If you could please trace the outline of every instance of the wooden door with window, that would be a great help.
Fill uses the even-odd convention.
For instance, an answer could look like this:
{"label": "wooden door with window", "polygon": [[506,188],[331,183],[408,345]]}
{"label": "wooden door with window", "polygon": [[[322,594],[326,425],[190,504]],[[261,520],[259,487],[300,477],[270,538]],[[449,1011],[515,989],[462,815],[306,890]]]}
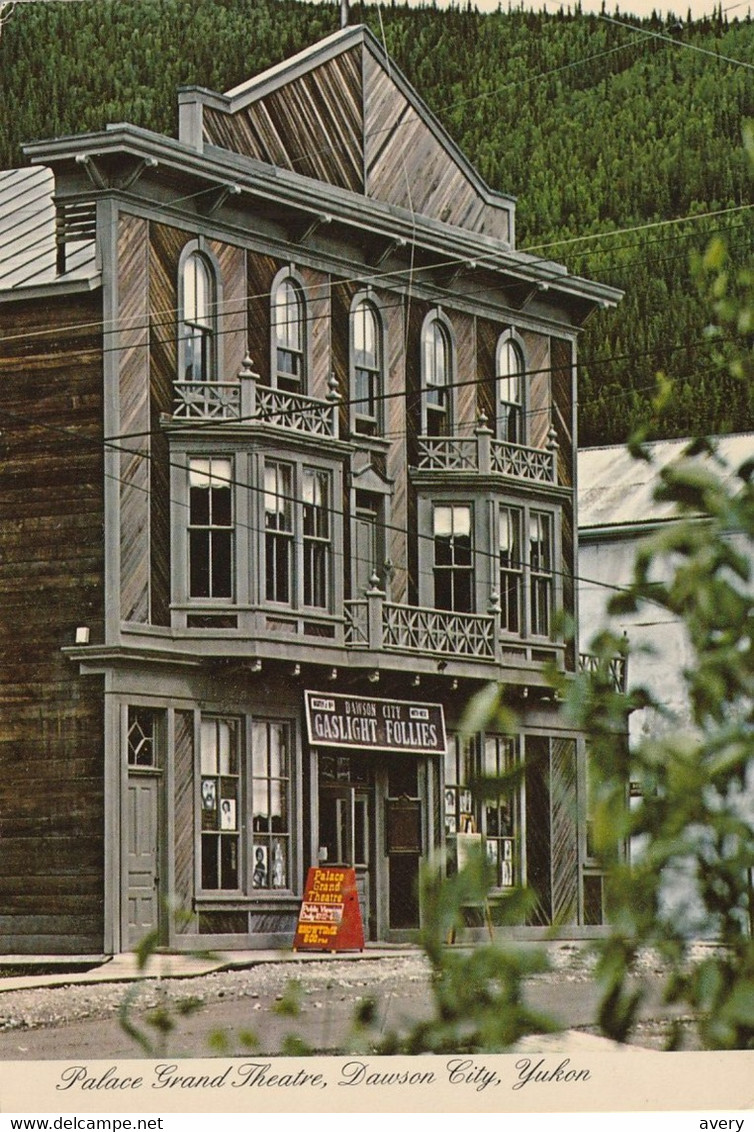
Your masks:
{"label": "wooden door with window", "polygon": [[374,927],[372,887],[374,881],[373,870],[374,790],[366,783],[328,782],[320,780],[319,797],[319,848],[327,857],[320,863],[330,865],[341,865],[354,868],[365,939],[374,938]]}

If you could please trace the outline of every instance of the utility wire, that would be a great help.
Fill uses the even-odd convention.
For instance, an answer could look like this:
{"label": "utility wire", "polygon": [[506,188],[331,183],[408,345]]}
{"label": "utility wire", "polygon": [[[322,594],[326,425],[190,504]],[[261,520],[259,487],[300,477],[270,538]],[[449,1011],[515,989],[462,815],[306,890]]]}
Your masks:
{"label": "utility wire", "polygon": [[[31,425],[69,440],[105,448],[121,456],[131,456],[153,463],[158,459],[152,453],[122,447],[107,441],[102,441],[65,427],[52,425],[13,412],[0,405],[0,416],[19,423]],[[551,576],[627,593],[631,591],[629,587],[607,582],[566,570],[557,570],[553,567],[550,571]],[[223,485],[245,491],[255,496],[269,495],[264,486],[213,473],[212,480]],[[379,527],[387,533],[397,534],[409,541],[412,535],[419,540],[434,544],[435,535],[382,522]],[[258,537],[280,532],[254,523],[241,522],[234,516],[232,527],[219,529],[245,530]],[[131,480],[105,471],[105,477],[123,486],[151,497],[153,489],[135,483]],[[294,507],[314,506],[301,496],[276,492],[275,500],[290,504]],[[354,516],[330,503],[324,510],[331,519],[346,520]],[[499,564],[499,553],[474,548],[474,558]],[[168,460],[162,462],[169,468],[178,470],[185,476],[189,470],[189,465]],[[169,504],[187,511],[191,504],[168,495]],[[292,465],[290,460],[276,456],[274,462]],[[282,531],[295,537],[297,531],[295,525],[292,531]],[[16,501],[5,500],[7,506],[16,507]],[[197,455],[196,459],[207,459],[207,454]],[[217,453],[216,458],[228,458]],[[460,611],[447,610],[449,614]],[[648,597],[641,600],[652,602]],[[407,567],[399,567],[407,572]]]}

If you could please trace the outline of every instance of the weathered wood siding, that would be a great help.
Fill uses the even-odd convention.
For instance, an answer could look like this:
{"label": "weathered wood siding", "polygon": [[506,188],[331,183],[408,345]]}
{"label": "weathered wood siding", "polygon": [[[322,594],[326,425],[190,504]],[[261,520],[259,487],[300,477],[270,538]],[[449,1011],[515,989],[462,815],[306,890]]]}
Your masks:
{"label": "weathered wood siding", "polygon": [[149,254],[148,221],[122,213],[119,219],[118,238],[118,313],[121,345],[119,383],[120,403],[120,434],[124,436],[120,461],[120,479],[121,619],[126,622],[148,623],[149,617],[150,564],[149,557],[150,469],[149,347]]}
{"label": "weathered wood siding", "polygon": [[192,907],[195,883],[194,874],[195,833],[194,827],[194,716],[192,712],[176,711],[174,718],[175,735],[174,748],[175,772],[174,818],[175,822],[174,847],[175,858],[174,875],[175,880],[176,928],[179,933],[190,932],[195,929],[189,917]]}
{"label": "weathered wood siding", "polygon": [[280,260],[254,252],[248,252],[247,260],[248,311],[247,315],[248,337],[248,347],[255,371],[264,385],[271,384],[270,362],[271,354],[270,336],[271,330],[270,290],[274,277],[284,264]]}
{"label": "weathered wood siding", "polygon": [[76,626],[88,625],[92,642],[102,641],[104,629],[103,586],[103,494],[101,296],[98,292],[84,296],[11,303],[0,309],[0,380],[5,411],[0,468],[0,639],[0,884],[0,954],[95,953],[103,949],[103,753],[104,735],[102,686],[98,678],[78,676],[78,666],[63,656],[61,647],[73,643]]}
{"label": "weathered wood siding", "polygon": [[[330,331],[331,325],[330,280],[326,273],[303,267],[298,270],[304,285],[305,313],[306,322],[305,331],[308,349],[309,371],[306,391],[309,396],[325,399],[329,393],[328,384],[331,372],[331,352]],[[341,396],[348,396],[348,383],[346,379],[340,387]],[[349,323],[346,317],[346,330]]]}
{"label": "weathered wood siding", "polygon": [[386,349],[387,398],[384,408],[386,435],[390,442],[386,467],[387,476],[392,482],[390,528],[387,533],[388,555],[396,569],[391,586],[391,596],[394,601],[403,603],[408,600],[409,583],[407,566],[409,538],[407,458],[407,433],[408,425],[405,350],[405,310],[397,294],[377,292],[384,321]]}
{"label": "weathered wood siding", "polygon": [[472,437],[478,418],[477,399],[477,388],[476,335],[475,320],[472,316],[452,311],[451,318],[456,341],[456,357],[455,380],[457,384],[455,411],[454,433]]}
{"label": "weathered wood siding", "polygon": [[474,185],[397,87],[389,74],[369,52],[364,52],[364,142],[366,173],[366,192],[370,197],[451,224],[508,240],[510,233],[509,216],[507,208],[497,208],[485,202]]}
{"label": "weathered wood siding", "polygon": [[549,429],[551,424],[551,394],[549,337],[524,330],[521,335],[524,345],[524,356],[526,373],[524,383],[527,392],[524,398],[524,404],[527,417],[524,426],[524,437],[528,438],[525,442],[534,447],[543,448],[547,446]]}
{"label": "weathered wood siding", "polygon": [[159,424],[160,414],[172,412],[174,382],[177,375],[177,340],[178,268],[181,251],[190,238],[186,232],[169,226],[152,223],[150,227],[149,297],[150,319],[150,421],[152,433],[151,444],[150,547],[152,619],[155,624],[170,624],[171,564],[170,531],[170,500],[169,491],[170,473],[168,445]]}
{"label": "weathered wood siding", "polygon": [[360,48],[353,48],[233,114],[206,108],[204,112],[204,137],[207,142],[343,188],[363,191],[363,101]]}
{"label": "weathered wood siding", "polygon": [[488,320],[478,318],[476,322],[476,373],[478,384],[476,393],[479,413],[484,413],[487,418],[487,425],[493,432],[497,432],[497,408],[498,400],[496,376],[496,350],[501,328]]}
{"label": "weathered wood siding", "polygon": [[[567,340],[551,338],[553,420],[558,446],[558,483],[574,487],[574,425],[572,344]],[[561,542],[563,601],[564,608],[571,613],[575,612],[576,538],[573,501],[569,500],[562,508],[562,538]],[[566,647],[565,660],[567,669],[574,671],[576,663],[576,644],[572,639]]]}
{"label": "weathered wood siding", "polygon": [[221,381],[233,381],[241,368],[247,348],[246,315],[246,270],[244,250],[231,244],[211,240],[208,245],[219,265],[221,288],[217,315],[221,369],[218,375]]}

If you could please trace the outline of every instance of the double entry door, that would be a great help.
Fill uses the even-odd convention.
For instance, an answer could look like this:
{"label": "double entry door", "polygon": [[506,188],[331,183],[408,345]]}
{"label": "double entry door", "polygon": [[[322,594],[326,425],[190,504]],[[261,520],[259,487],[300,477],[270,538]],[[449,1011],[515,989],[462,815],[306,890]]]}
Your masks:
{"label": "double entry door", "polygon": [[402,933],[413,933],[419,926],[418,880],[420,861],[426,845],[431,842],[431,833],[426,827],[427,814],[426,797],[427,778],[425,765],[414,757],[357,753],[352,755],[321,753],[319,759],[318,815],[318,858],[320,863],[354,868],[365,937],[370,940],[403,938]]}

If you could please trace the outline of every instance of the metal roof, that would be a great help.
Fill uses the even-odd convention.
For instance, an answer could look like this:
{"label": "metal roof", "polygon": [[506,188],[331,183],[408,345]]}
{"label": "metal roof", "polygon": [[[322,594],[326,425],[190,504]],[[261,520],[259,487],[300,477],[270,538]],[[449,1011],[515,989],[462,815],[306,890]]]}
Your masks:
{"label": "metal roof", "polygon": [[66,272],[59,275],[56,269],[55,210],[53,199],[55,185],[53,171],[46,166],[0,171],[0,290],[11,290],[88,278],[96,274],[95,245],[93,239],[66,244]]}
{"label": "metal roof", "polygon": [[[651,442],[646,446],[652,457],[651,463],[633,458],[624,444],[579,450],[578,455],[578,524],[580,532],[665,521],[675,517],[677,513],[674,503],[658,502],[653,497],[658,475],[661,469],[680,459],[689,443],[689,438]],[[719,455],[730,467],[729,479],[745,460],[754,458],[754,433],[742,433],[714,438]]]}

